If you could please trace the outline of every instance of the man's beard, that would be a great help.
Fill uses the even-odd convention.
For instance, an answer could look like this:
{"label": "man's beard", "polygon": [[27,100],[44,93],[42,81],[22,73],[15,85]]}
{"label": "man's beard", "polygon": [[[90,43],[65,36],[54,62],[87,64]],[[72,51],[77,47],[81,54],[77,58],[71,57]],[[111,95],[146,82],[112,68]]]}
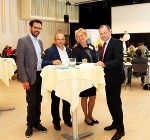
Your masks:
{"label": "man's beard", "polygon": [[[32,30],[31,33],[34,37],[36,37],[40,34],[39,33],[38,31],[33,32]],[[35,34],[35,32],[38,32],[38,34]]]}

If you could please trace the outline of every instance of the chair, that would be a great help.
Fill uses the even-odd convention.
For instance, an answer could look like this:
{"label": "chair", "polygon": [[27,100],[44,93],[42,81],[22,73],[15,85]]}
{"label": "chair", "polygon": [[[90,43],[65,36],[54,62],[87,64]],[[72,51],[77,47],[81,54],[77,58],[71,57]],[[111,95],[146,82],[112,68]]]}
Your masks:
{"label": "chair", "polygon": [[[142,73],[147,73],[148,65],[149,64],[132,64],[132,70],[133,72]],[[145,76],[146,76],[146,75],[145,74]]]}
{"label": "chair", "polygon": [[[142,77],[147,75],[148,68],[148,64],[132,64],[132,69],[131,76],[138,77],[136,78]],[[131,89],[132,87],[132,81],[131,83]]]}

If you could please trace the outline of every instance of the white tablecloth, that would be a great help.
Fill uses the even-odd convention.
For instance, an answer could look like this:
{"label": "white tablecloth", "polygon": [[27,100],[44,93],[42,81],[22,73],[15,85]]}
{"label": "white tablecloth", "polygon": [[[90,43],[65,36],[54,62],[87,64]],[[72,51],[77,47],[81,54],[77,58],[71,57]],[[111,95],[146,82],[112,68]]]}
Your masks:
{"label": "white tablecloth", "polygon": [[14,73],[17,68],[16,64],[14,60],[15,59],[9,58],[0,58],[0,78],[4,84],[7,84],[5,85],[9,86],[9,81],[14,74]]}
{"label": "white tablecloth", "polygon": [[94,85],[97,89],[97,91],[99,91],[104,88],[105,81],[104,80],[104,74],[103,69],[99,66],[95,66],[94,64],[86,63],[73,68],[71,68],[59,66],[50,65],[43,68],[41,75],[42,79],[42,92],[55,90],[55,95],[67,101],[71,104],[71,109],[73,113],[75,109],[76,109],[79,103],[79,96],[80,92],[85,90],[93,86]]}

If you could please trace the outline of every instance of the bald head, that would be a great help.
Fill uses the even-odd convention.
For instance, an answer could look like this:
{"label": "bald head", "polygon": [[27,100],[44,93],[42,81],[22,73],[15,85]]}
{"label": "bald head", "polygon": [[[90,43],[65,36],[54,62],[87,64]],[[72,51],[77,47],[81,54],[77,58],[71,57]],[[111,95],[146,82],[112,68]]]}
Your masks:
{"label": "bald head", "polygon": [[54,37],[54,40],[56,40],[58,36],[64,36],[65,39],[65,37],[63,33],[56,33]]}
{"label": "bald head", "polygon": [[60,48],[64,47],[65,41],[66,41],[65,38],[64,34],[60,33],[57,33],[54,38],[54,39],[56,46],[60,47]]}

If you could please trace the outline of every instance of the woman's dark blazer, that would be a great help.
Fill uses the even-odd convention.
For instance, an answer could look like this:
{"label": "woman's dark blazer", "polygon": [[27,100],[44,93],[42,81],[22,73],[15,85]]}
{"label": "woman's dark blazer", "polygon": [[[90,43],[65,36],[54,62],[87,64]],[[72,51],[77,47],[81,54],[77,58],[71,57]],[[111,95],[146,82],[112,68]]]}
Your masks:
{"label": "woman's dark blazer", "polygon": [[[81,44],[79,44],[74,48],[72,50],[72,57],[77,59],[75,60],[78,62],[82,62],[82,59],[87,59],[89,63],[90,61],[91,63],[91,60],[89,56],[86,52],[84,48],[83,48]],[[96,52],[94,46],[87,44],[92,57],[93,63],[96,63],[98,61],[98,57]]]}

